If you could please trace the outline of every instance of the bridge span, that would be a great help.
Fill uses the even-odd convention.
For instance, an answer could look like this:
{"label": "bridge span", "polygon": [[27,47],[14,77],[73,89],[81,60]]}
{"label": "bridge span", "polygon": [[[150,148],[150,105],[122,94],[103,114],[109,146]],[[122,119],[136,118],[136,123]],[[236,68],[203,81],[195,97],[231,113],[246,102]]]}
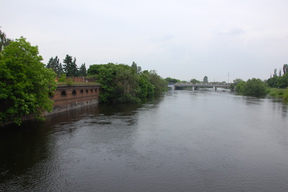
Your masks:
{"label": "bridge span", "polygon": [[174,89],[179,89],[179,88],[181,89],[183,87],[191,87],[192,91],[193,90],[200,88],[215,88],[213,89],[217,90],[217,88],[230,88],[230,84],[228,83],[220,83],[222,84],[214,83],[177,83],[173,84],[170,84],[168,85],[169,89],[176,90]]}

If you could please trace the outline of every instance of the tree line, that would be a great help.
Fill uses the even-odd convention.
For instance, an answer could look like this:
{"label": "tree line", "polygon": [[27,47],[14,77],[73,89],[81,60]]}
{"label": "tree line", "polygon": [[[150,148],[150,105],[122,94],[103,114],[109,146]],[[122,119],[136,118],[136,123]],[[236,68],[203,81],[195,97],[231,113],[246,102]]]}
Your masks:
{"label": "tree line", "polygon": [[65,74],[66,77],[76,77],[81,76],[85,77],[87,74],[86,66],[85,63],[81,64],[80,68],[79,69],[76,63],[76,58],[71,56],[67,54],[64,60],[63,61],[63,66],[57,55],[55,58],[51,57],[48,62],[46,66],[46,68],[52,69],[57,75],[59,77],[64,74]]}
{"label": "tree line", "polygon": [[[259,79],[254,78],[250,79],[246,82],[241,79],[235,79],[231,85],[231,89],[236,91],[236,93],[247,96],[263,97],[267,95],[267,94],[271,94],[271,88],[284,89],[288,87],[288,64],[284,64],[281,71],[281,68],[277,74],[277,69],[274,70],[273,77],[271,74],[269,79],[263,81]],[[286,99],[287,97],[288,99],[288,92],[287,95],[282,96]],[[283,95],[285,91],[280,91],[280,94]],[[274,97],[275,95],[272,94]]]}
{"label": "tree line", "polygon": [[[270,77],[267,81],[268,86],[274,88],[284,88],[288,87],[288,64],[284,64],[282,70],[280,68],[279,73],[277,73],[277,69],[274,69],[273,77],[271,74]],[[282,72],[283,69],[283,74]]]}
{"label": "tree line", "polygon": [[162,93],[167,87],[167,82],[153,70],[150,71],[146,70],[142,71],[140,66],[133,62],[131,66],[123,64],[116,64],[110,63],[106,64],[92,65],[86,70],[85,62],[78,68],[76,62],[76,58],[67,54],[62,63],[58,57],[51,57],[46,65],[42,62],[43,58],[39,53],[37,46],[32,46],[24,37],[14,40],[7,38],[5,33],[0,30],[0,122],[0,126],[8,122],[13,122],[20,125],[24,116],[31,115],[37,119],[44,119],[41,115],[44,111],[51,111],[53,108],[53,102],[50,98],[55,92],[57,85],[55,80],[57,76],[61,78],[83,76],[95,77],[96,81],[101,84],[102,90],[99,97],[99,102],[110,103],[133,103],[140,102],[146,99]]}

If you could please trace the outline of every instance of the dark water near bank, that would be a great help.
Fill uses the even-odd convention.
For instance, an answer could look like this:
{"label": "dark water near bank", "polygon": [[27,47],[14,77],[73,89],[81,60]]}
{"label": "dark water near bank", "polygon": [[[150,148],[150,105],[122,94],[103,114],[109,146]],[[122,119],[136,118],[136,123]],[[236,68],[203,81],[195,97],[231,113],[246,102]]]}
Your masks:
{"label": "dark water near bank", "polygon": [[110,191],[133,191],[161,192],[190,191],[203,192],[268,191],[287,192],[288,186],[288,105],[269,99],[260,99],[233,95],[229,92],[197,90],[197,91],[170,91],[163,97],[142,105],[118,105],[110,106],[100,105],[67,112],[49,117],[45,123],[29,122],[19,128],[12,128],[0,131],[0,191]]}

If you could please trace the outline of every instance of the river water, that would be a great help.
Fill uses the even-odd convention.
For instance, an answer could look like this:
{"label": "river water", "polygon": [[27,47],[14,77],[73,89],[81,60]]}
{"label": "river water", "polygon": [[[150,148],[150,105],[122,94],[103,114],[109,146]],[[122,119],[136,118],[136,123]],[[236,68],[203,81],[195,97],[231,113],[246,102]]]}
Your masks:
{"label": "river water", "polygon": [[97,105],[50,116],[45,123],[33,122],[27,122],[21,127],[12,127],[0,131],[0,191],[101,191],[111,192],[115,191],[179,192],[183,191],[208,192],[267,191],[288,192],[288,105],[270,98],[262,99],[234,95],[228,91],[202,89],[193,91],[189,90],[169,91],[162,97],[140,105]]}

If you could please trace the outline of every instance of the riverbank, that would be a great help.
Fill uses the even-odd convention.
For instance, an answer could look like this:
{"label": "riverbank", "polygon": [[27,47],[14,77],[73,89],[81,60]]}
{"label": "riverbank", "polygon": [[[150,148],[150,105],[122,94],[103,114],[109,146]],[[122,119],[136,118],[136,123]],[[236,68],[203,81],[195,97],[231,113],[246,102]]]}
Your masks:
{"label": "riverbank", "polygon": [[284,89],[276,88],[270,88],[268,89],[268,93],[271,97],[272,96],[276,97],[281,98],[285,101],[288,102],[288,88]]}

